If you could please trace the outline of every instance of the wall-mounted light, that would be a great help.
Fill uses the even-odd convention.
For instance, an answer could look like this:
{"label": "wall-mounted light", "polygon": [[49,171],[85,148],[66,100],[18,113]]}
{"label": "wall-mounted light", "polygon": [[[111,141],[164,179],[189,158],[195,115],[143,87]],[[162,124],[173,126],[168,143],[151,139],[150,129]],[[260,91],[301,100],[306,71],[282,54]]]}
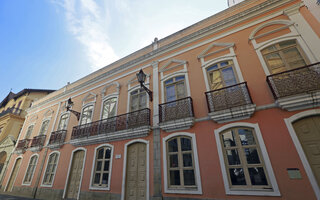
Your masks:
{"label": "wall-mounted light", "polygon": [[67,102],[67,106],[66,107],[67,111],[69,111],[74,114],[77,118],[78,122],[80,118],[80,113],[71,109],[71,107],[72,107],[74,103],[72,102],[71,97],[70,97]]}
{"label": "wall-mounted light", "polygon": [[152,91],[147,88],[144,84],[146,78],[146,74],[144,73],[142,69],[136,74],[136,75],[141,87],[148,93],[150,101],[152,102],[153,98],[152,97],[152,93],[153,95]]}

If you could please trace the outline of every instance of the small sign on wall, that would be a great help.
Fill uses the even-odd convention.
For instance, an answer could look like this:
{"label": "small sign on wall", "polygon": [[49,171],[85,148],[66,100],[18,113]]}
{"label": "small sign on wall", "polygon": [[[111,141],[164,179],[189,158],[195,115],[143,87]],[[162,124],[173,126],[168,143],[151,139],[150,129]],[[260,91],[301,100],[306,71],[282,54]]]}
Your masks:
{"label": "small sign on wall", "polygon": [[115,157],[115,159],[120,159],[121,158],[121,154],[116,154]]}
{"label": "small sign on wall", "polygon": [[302,179],[302,177],[299,169],[297,168],[287,168],[289,178],[292,179]]}

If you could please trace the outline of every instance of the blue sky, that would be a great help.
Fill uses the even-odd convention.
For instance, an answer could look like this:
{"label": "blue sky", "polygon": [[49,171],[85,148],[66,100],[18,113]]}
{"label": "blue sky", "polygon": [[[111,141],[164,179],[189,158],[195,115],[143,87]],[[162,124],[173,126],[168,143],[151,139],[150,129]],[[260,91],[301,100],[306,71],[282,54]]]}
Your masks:
{"label": "blue sky", "polygon": [[11,90],[16,93],[25,88],[42,89],[60,89],[68,82],[73,82],[84,76],[125,56],[151,43],[156,36],[160,39],[227,8],[227,0],[115,0],[13,0],[0,0],[0,102]]}

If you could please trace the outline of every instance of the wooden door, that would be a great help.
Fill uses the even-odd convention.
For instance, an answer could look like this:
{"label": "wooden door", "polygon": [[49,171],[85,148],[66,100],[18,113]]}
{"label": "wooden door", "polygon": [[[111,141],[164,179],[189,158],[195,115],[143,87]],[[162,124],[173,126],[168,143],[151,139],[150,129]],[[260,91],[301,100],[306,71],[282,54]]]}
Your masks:
{"label": "wooden door", "polygon": [[14,167],[10,178],[9,181],[6,191],[12,191],[12,190],[14,183],[15,180],[20,167],[21,162],[21,158],[20,158],[18,159],[17,159]]}
{"label": "wooden door", "polygon": [[126,177],[125,198],[127,200],[145,200],[147,195],[146,184],[146,144],[142,143],[134,143],[129,146],[127,150],[127,158]]}
{"label": "wooden door", "polygon": [[83,150],[79,150],[74,153],[72,162],[69,174],[68,184],[67,187],[66,198],[71,199],[77,199],[79,190],[81,188],[79,188],[82,175],[83,164],[84,158],[84,152]]}
{"label": "wooden door", "polygon": [[305,118],[293,123],[294,128],[301,145],[308,160],[310,166],[317,181],[319,186],[320,186],[320,116],[313,116],[311,117]]}

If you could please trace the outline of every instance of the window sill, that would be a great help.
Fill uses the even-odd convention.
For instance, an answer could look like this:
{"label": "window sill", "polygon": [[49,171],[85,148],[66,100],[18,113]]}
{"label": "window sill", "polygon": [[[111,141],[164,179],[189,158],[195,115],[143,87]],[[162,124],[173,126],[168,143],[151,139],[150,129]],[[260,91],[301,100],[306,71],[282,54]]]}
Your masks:
{"label": "window sill", "polygon": [[281,195],[279,191],[275,191],[272,189],[251,189],[247,188],[249,189],[227,189],[226,194],[229,195],[239,195],[256,196],[281,196]]}
{"label": "window sill", "polygon": [[199,188],[165,188],[165,193],[176,194],[197,194],[201,195],[202,194],[202,190]]}
{"label": "window sill", "polygon": [[108,187],[102,187],[90,186],[89,189],[92,190],[106,191],[110,190],[110,189],[109,185]]}

